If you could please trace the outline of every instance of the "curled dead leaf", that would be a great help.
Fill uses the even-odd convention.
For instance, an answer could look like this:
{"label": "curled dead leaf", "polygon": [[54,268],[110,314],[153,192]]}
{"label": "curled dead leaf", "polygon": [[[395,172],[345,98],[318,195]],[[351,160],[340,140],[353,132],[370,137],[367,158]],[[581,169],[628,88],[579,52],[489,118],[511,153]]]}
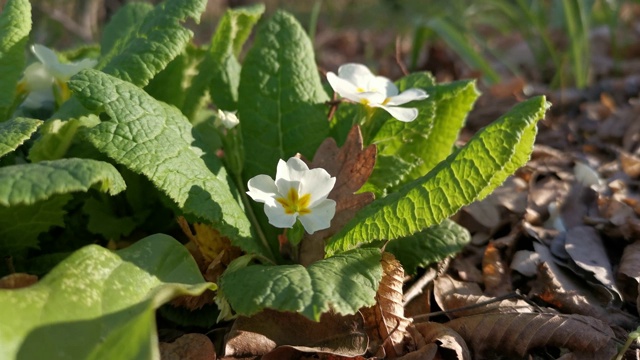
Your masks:
{"label": "curled dead leaf", "polygon": [[461,335],[477,357],[486,354],[497,352],[504,355],[522,358],[536,348],[547,347],[566,348],[580,355],[582,359],[609,359],[616,354],[616,345],[614,341],[614,334],[610,327],[598,320],[591,317],[576,315],[562,315],[527,313],[510,314],[492,314],[476,315],[455,319],[445,324]]}
{"label": "curled dead leaf", "polygon": [[381,262],[383,271],[383,275],[376,296],[376,304],[372,307],[361,309],[363,315],[370,339],[370,350],[374,353],[378,353],[381,346],[385,353],[393,358],[402,355],[404,351],[405,338],[408,334],[407,327],[412,321],[404,317],[403,296],[402,288],[404,279],[404,271],[399,261],[398,262],[391,253],[383,252]]}
{"label": "curled dead leaf", "polygon": [[433,322],[427,322],[413,325],[409,327],[409,331],[415,343],[418,350],[424,347],[432,345],[437,345],[439,350],[442,348],[453,352],[458,360],[470,360],[471,356],[465,341],[460,335],[449,327]]}
{"label": "curled dead leaf", "polygon": [[17,289],[26,287],[30,286],[34,284],[39,280],[37,276],[25,273],[14,273],[0,278],[0,289]]}

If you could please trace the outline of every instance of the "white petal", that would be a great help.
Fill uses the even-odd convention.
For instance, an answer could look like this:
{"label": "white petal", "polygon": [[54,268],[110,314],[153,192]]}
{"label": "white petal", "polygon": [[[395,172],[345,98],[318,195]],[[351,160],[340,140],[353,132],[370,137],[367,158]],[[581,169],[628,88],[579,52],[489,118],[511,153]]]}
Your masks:
{"label": "white petal", "polygon": [[60,63],[56,54],[50,49],[44,46],[38,44],[32,45],[32,51],[37,58],[47,69],[53,76],[62,81],[67,81],[72,76],[84,69],[94,67],[97,63],[97,61],[92,59],[84,59],[79,62],[68,64],[64,64]]}
{"label": "white petal", "polygon": [[24,80],[26,87],[28,91],[51,90],[52,86],[54,80],[52,76],[41,63],[35,62],[27,67],[24,71]]}
{"label": "white petal", "polygon": [[418,110],[415,108],[406,108],[391,106],[385,106],[379,105],[375,107],[380,107],[386,111],[398,120],[405,122],[410,122],[416,119],[418,115]]}
{"label": "white petal", "polygon": [[44,65],[48,67],[52,67],[59,63],[58,58],[54,51],[42,45],[34,44],[31,49],[34,54],[39,61]]}
{"label": "white petal", "polygon": [[343,65],[339,67],[338,72],[339,77],[346,80],[356,86],[365,90],[369,83],[374,77],[370,70],[365,66],[361,64],[352,63],[348,63]]}
{"label": "white petal", "polygon": [[269,223],[274,226],[280,228],[292,228],[296,220],[296,215],[289,215],[285,213],[284,209],[280,203],[274,201],[272,204],[265,203],[264,210],[268,218]]}
{"label": "white petal", "polygon": [[398,89],[392,81],[387,78],[382,76],[376,76],[370,81],[366,89],[367,91],[372,92],[378,92],[383,94],[384,98],[390,97],[398,94]]}
{"label": "white petal", "polygon": [[291,187],[294,187],[300,193],[300,188],[301,180],[305,172],[309,170],[308,166],[301,160],[295,157],[291,157],[286,163],[282,160],[279,160],[276,176],[276,185],[278,188],[281,195],[286,195]]}
{"label": "white petal", "polygon": [[359,98],[357,88],[355,85],[348,81],[337,76],[332,72],[327,72],[327,79],[333,90],[341,96],[348,99],[352,101],[359,102]]}
{"label": "white petal", "polygon": [[311,198],[309,206],[311,209],[316,204],[326,199],[329,193],[333,188],[337,179],[331,176],[325,169],[319,168],[312,169],[307,172],[302,179],[301,186],[301,194],[310,194]]}
{"label": "white petal", "polygon": [[254,201],[263,203],[272,202],[275,197],[279,196],[277,187],[273,179],[267,175],[258,175],[248,180],[248,189],[247,193]]}
{"label": "white petal", "polygon": [[361,99],[365,99],[366,100],[366,104],[370,106],[375,106],[383,103],[386,98],[384,94],[380,92],[364,92],[358,94]]}
{"label": "white petal", "polygon": [[413,101],[422,100],[427,98],[428,94],[424,90],[420,89],[413,88],[403,91],[400,95],[390,97],[386,104],[392,106],[397,105],[401,105]]}
{"label": "white petal", "polygon": [[330,227],[330,223],[335,214],[336,204],[334,200],[326,199],[312,208],[310,213],[299,217],[301,223],[305,229],[309,234],[313,234],[316,231],[326,229]]}

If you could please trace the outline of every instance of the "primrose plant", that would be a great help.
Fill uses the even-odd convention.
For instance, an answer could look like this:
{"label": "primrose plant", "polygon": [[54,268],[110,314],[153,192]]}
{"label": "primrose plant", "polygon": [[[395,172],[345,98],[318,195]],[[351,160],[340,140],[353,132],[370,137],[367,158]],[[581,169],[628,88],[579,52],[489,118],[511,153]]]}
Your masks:
{"label": "primrose plant", "polygon": [[[0,66],[4,71],[0,103],[0,256],[11,259],[11,269],[0,268],[1,275],[14,271],[46,276],[34,285],[20,290],[0,290],[0,358],[15,358],[18,353],[36,358],[60,353],[54,346],[71,342],[68,357],[118,358],[117,348],[151,358],[157,352],[154,309],[180,295],[200,295],[207,289],[214,290],[220,313],[213,304],[193,319],[161,309],[162,315],[184,323],[211,327],[217,317],[250,316],[266,309],[295,312],[317,321],[324,312],[351,314],[374,303],[381,276],[381,249],[393,253],[410,273],[453,254],[469,241],[468,231],[448,219],[460,208],[487,195],[528,160],[535,139],[536,125],[549,106],[542,96],[523,101],[460,147],[453,146],[478,94],[473,80],[437,84],[429,73],[412,73],[393,82],[358,64],[346,64],[324,78],[318,73],[313,46],[301,25],[283,10],[263,19],[264,5],[227,10],[207,46],[189,44],[192,33],[182,23],[190,18],[198,21],[206,0],[168,0],[156,6],[138,2],[127,3],[111,18],[98,44],[61,53],[28,43],[31,26],[28,0],[9,0],[0,16]],[[86,322],[104,333],[81,330]],[[255,37],[245,44],[256,25]],[[329,101],[335,93],[343,100]],[[32,47],[35,59],[26,56]]]}

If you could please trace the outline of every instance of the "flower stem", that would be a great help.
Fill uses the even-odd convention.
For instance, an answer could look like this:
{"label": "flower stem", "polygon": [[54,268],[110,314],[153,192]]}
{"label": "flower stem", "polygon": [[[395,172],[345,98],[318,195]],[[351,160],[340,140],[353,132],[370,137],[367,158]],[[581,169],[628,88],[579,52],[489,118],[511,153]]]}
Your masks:
{"label": "flower stem", "polygon": [[252,208],[246,193],[246,189],[242,180],[239,174],[234,174],[235,176],[236,183],[239,189],[241,197],[250,221],[253,225],[258,236],[258,237],[267,251],[269,256],[269,260],[273,263],[275,263],[275,257],[270,246],[265,234],[264,233]]}

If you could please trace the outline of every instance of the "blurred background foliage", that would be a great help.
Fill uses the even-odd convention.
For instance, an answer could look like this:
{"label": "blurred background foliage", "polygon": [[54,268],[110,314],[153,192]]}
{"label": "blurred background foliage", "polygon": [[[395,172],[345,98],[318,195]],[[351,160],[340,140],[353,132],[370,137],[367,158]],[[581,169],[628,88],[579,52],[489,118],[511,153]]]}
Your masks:
{"label": "blurred background foliage", "polygon": [[[530,82],[546,84],[553,88],[576,87],[582,89],[601,77],[624,72],[617,60],[636,55],[639,31],[634,21],[640,14],[640,0],[431,0],[264,0],[268,14],[282,8],[293,13],[308,30],[316,47],[319,66],[323,70],[335,70],[342,62],[353,61],[364,63],[378,72],[394,78],[401,75],[400,62],[411,71],[429,70],[441,81],[467,77],[482,78],[488,86],[508,78],[518,76]],[[59,49],[68,49],[99,41],[101,30],[111,16],[128,0],[33,0],[34,29],[32,35],[33,42]],[[224,9],[259,2],[252,0],[210,0],[199,25],[191,24],[197,45],[207,45]],[[598,59],[605,53],[607,60]],[[161,1],[151,0],[155,5]]]}

